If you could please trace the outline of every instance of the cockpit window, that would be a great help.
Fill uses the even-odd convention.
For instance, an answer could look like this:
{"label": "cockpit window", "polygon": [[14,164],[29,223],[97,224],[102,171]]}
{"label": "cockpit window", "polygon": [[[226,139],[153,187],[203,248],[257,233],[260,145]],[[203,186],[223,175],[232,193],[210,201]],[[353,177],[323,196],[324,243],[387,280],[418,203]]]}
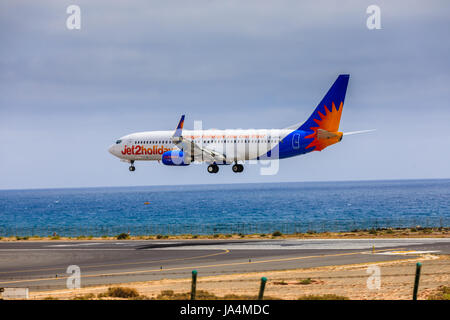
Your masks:
{"label": "cockpit window", "polygon": [[116,144],[120,144],[122,141],[123,140],[118,140],[117,139]]}

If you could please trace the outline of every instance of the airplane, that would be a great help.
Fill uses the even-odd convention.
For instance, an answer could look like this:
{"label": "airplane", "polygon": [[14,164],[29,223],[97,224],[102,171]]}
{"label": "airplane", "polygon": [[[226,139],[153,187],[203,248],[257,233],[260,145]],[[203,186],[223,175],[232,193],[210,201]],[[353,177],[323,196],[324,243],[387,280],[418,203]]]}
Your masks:
{"label": "airplane", "polygon": [[120,138],[107,150],[113,155],[130,164],[129,171],[135,171],[134,161],[157,161],[168,166],[186,166],[191,164],[204,162],[208,164],[207,171],[211,173],[217,173],[220,165],[232,165],[232,171],[236,173],[243,172],[244,168],[243,163],[250,160],[272,160],[288,158],[309,153],[313,151],[321,151],[326,148],[341,141],[343,136],[373,131],[375,130],[366,130],[342,133],[338,131],[349,79],[349,74],[341,74],[336,80],[309,118],[303,123],[298,123],[283,129],[259,129],[237,130],[233,129],[221,130],[214,129],[204,130],[183,130],[185,115],[182,116],[175,130],[163,131],[153,131],[133,133]]}

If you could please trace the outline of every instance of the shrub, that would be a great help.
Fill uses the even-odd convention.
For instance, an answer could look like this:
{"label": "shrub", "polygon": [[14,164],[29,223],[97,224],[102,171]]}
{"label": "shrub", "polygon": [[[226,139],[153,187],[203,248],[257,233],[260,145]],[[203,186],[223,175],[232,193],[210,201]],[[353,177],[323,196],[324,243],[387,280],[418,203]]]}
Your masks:
{"label": "shrub", "polygon": [[164,296],[168,296],[169,297],[174,295],[174,291],[172,290],[162,290],[160,294]]}
{"label": "shrub", "polygon": [[163,235],[159,234],[157,235],[156,236],[157,239],[162,239],[163,237]]}
{"label": "shrub", "polygon": [[377,235],[375,234],[377,234],[377,230],[373,228],[369,230],[369,234]]}
{"label": "shrub", "polygon": [[272,233],[273,238],[274,237],[278,237],[283,235],[282,234],[280,231],[276,231]]}
{"label": "shrub", "polygon": [[299,284],[304,285],[308,285],[312,283],[313,282],[311,278],[306,278],[308,279],[303,279],[299,280]]}
{"label": "shrub", "polygon": [[444,286],[440,286],[437,293],[428,297],[428,300],[450,300],[450,287]]}
{"label": "shrub", "polygon": [[125,298],[134,298],[139,296],[139,294],[136,289],[127,287],[110,287],[106,293],[106,296],[112,297]]}
{"label": "shrub", "polygon": [[60,238],[61,237],[57,235],[55,236],[50,237],[51,240],[59,240]]}
{"label": "shrub", "polygon": [[130,235],[126,233],[122,233],[116,236],[117,240],[125,240],[130,238]]}
{"label": "shrub", "polygon": [[[189,300],[190,298],[190,293],[179,293],[175,294],[173,290],[163,290],[158,296],[157,294],[156,300]],[[201,291],[197,291],[197,293],[199,292]]]}

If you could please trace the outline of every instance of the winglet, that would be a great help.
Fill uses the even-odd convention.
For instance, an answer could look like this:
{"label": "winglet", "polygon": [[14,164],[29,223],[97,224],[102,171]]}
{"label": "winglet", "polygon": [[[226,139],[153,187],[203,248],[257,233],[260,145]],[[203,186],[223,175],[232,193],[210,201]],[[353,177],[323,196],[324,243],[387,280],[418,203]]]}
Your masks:
{"label": "winglet", "polygon": [[181,140],[182,136],[182,132],[184,123],[185,115],[182,115],[177,127],[173,136],[173,139],[178,141]]}

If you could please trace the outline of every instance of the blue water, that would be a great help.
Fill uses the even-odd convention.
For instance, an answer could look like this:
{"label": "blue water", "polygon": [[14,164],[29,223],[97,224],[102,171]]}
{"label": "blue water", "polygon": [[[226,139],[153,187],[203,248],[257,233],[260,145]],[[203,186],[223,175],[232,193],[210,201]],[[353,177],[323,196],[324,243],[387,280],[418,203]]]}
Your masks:
{"label": "blue water", "polygon": [[0,235],[15,234],[26,232],[35,234],[53,232],[103,234],[127,230],[136,233],[200,233],[209,231],[201,227],[209,226],[214,231],[229,232],[222,226],[243,225],[245,232],[259,231],[258,227],[269,232],[275,227],[300,225],[304,229],[332,229],[333,223],[340,223],[339,228],[348,229],[366,223],[388,223],[393,225],[402,222],[415,223],[449,224],[450,219],[450,180],[413,180],[391,181],[283,183],[218,185],[130,187],[108,188],[22,190],[0,191]]}

